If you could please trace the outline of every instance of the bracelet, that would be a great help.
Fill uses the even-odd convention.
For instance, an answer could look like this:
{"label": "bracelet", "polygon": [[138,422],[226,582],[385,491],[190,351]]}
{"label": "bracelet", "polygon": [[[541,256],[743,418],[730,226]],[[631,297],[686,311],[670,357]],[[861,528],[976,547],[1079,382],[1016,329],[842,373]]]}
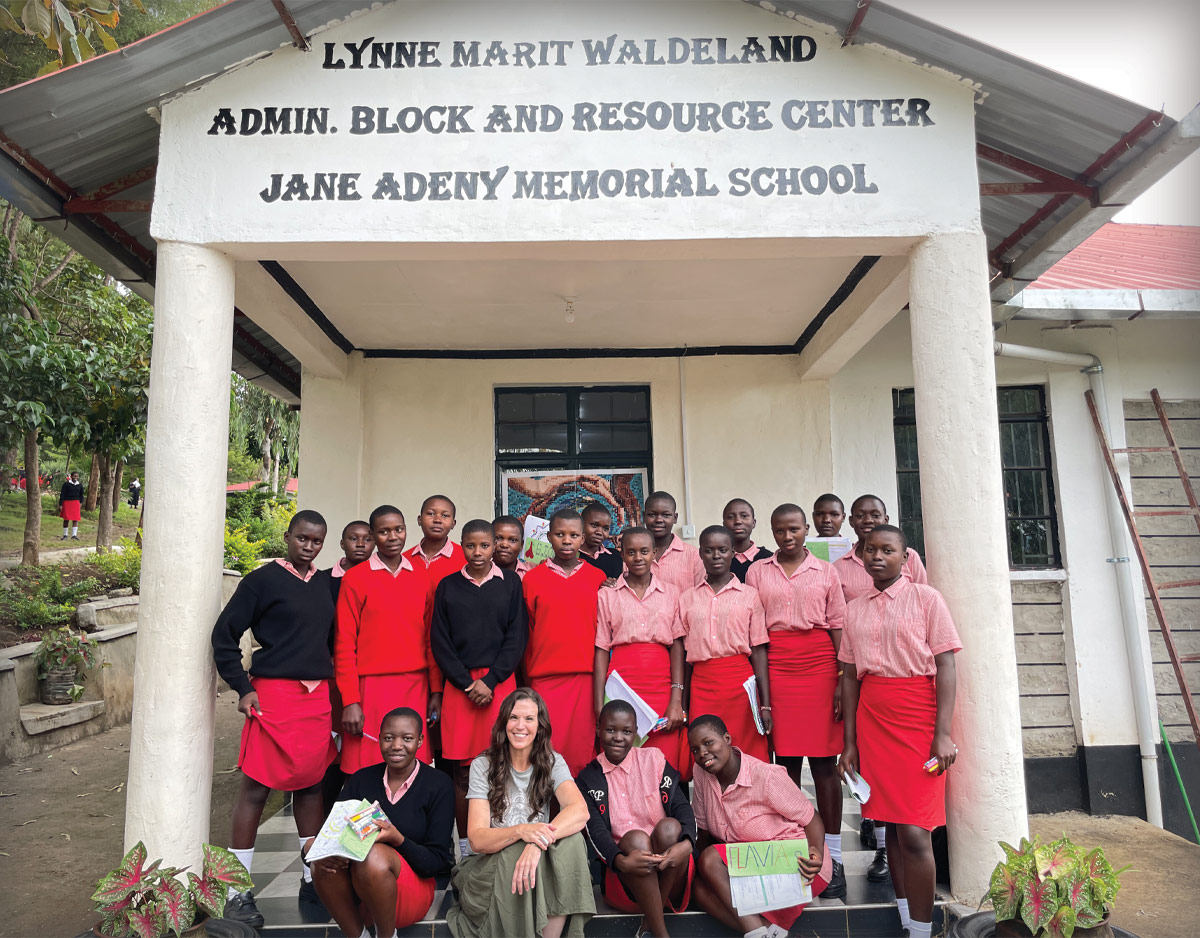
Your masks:
{"label": "bracelet", "polygon": [[683,690],[685,686],[681,683],[671,683],[669,688]]}
{"label": "bracelet", "polygon": [[772,707],[768,705],[760,705],[758,710],[772,710]]}

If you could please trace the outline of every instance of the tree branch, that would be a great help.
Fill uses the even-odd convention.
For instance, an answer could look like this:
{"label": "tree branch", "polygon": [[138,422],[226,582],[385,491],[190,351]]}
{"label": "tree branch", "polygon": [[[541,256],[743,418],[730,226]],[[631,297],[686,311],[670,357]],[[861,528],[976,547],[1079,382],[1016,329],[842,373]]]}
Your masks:
{"label": "tree branch", "polygon": [[70,262],[76,255],[75,249],[69,249],[64,255],[60,262],[41,280],[35,286],[32,292],[36,294],[41,292],[62,273]]}

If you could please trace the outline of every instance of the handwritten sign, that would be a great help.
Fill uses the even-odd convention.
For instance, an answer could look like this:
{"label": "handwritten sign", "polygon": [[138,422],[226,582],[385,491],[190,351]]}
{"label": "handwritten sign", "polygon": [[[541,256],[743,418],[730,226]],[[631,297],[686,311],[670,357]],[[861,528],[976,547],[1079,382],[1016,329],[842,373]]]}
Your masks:
{"label": "handwritten sign", "polygon": [[798,874],[798,856],[808,856],[807,840],[802,838],[776,841],[764,841],[726,844],[726,853],[729,875],[733,877],[781,874]]}

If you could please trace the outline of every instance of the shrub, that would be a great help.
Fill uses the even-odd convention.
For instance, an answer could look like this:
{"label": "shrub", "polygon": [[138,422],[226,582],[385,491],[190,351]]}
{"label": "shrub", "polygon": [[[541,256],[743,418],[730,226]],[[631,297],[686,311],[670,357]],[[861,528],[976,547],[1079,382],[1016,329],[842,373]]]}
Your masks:
{"label": "shrub", "polygon": [[264,542],[261,555],[268,557],[286,557],[286,542],[284,538],[289,523],[296,510],[295,503],[290,499],[268,501],[261,506],[259,517],[251,521],[247,526],[247,535],[249,539]]}
{"label": "shrub", "polygon": [[131,538],[125,537],[119,540],[120,550],[95,555],[92,562],[119,587],[140,590],[140,573],[142,550]]}
{"label": "shrub", "polygon": [[253,541],[248,538],[246,528],[240,527],[232,531],[227,528],[224,537],[224,566],[229,569],[235,570],[245,575],[255,569],[258,561],[262,554],[263,541]]}
{"label": "shrub", "polygon": [[89,577],[68,586],[63,585],[60,569],[49,567],[44,570],[35,589],[34,595],[42,597],[51,603],[77,605],[100,590],[100,583],[95,577]]}
{"label": "shrub", "polygon": [[70,621],[75,609],[74,605],[48,602],[42,597],[17,594],[15,590],[0,593],[0,618],[12,621],[18,629],[41,630],[66,624]]}

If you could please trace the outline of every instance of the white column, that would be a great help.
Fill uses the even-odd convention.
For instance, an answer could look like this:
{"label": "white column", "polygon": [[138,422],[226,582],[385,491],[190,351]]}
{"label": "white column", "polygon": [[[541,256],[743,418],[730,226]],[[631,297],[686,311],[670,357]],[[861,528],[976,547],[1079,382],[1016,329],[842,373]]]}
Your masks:
{"label": "white column", "polygon": [[915,247],[911,255],[910,290],[913,374],[925,537],[931,581],[944,595],[965,647],[957,657],[957,698],[952,735],[961,752],[948,780],[948,826],[952,888],[961,900],[975,906],[987,891],[990,874],[1001,854],[997,841],[1016,842],[1028,829],[1016,661],[1003,498],[993,346],[984,236],[976,231],[933,235]]}
{"label": "white column", "polygon": [[202,246],[159,241],[146,458],[147,490],[125,832],[126,847],[143,840],[151,857],[164,857],[168,865],[200,866],[200,844],[208,839],[212,773],[215,681],[209,635],[220,608],[234,284],[233,262],[224,254]]}

